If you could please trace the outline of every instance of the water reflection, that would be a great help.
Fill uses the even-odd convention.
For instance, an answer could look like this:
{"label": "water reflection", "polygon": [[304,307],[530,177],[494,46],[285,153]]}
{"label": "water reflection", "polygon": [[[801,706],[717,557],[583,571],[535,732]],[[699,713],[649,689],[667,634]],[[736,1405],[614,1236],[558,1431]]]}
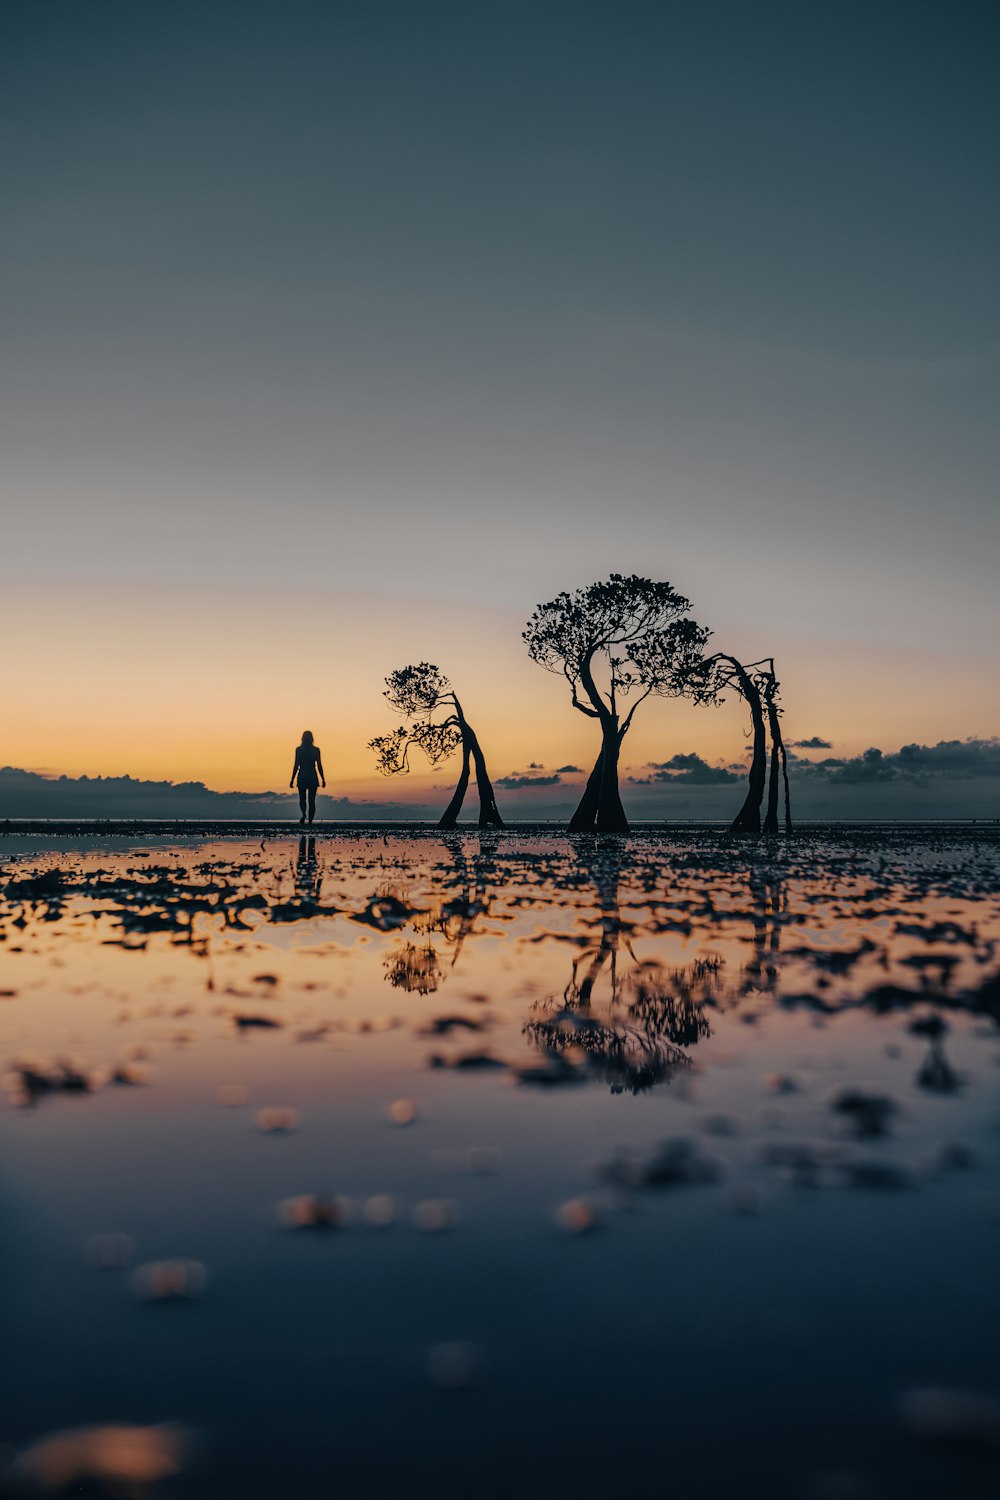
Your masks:
{"label": "water reflection", "polygon": [[[600,1495],[621,1479],[620,1431],[663,1429],[683,1494],[765,1493],[798,1500],[827,1462],[831,1411],[851,1410],[836,1439],[841,1460],[881,1496],[962,1495],[967,1472],[901,1452],[890,1414],[915,1376],[979,1400],[991,1377],[1000,1146],[995,1095],[1000,1007],[1000,841],[964,834],[804,838],[757,850],[713,838],[529,839],[502,831],[408,839],[389,833],[151,848],[6,851],[0,878],[0,1054],[10,1105],[3,1150],[5,1338],[19,1381],[5,1396],[0,1446],[19,1473],[41,1474],[67,1438],[109,1491],[134,1440],[159,1460],[159,1422],[191,1421],[214,1465],[197,1495],[253,1497],[295,1491],[393,1494],[440,1470],[448,1487],[498,1497],[516,1490]],[[539,1430],[572,1431],[581,1388],[600,1390],[604,1419],[568,1480],[564,1450]],[[635,1462],[636,1485],[659,1483],[660,1460]],[[623,1393],[609,1369],[643,1369]],[[865,1399],[858,1398],[857,1349],[865,1349]],[[730,1453],[715,1440],[719,1420],[735,1435]],[[925,1308],[914,1347],[912,1307]]]}

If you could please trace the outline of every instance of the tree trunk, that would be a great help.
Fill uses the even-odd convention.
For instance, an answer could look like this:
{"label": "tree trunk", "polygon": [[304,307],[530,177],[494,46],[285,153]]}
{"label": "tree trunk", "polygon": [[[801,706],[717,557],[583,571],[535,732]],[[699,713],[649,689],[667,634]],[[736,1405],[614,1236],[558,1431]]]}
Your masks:
{"label": "tree trunk", "polygon": [[[778,746],[774,738],[772,726],[772,735],[767,789],[768,793],[767,813],[764,822],[763,831],[767,834],[777,834],[779,830],[778,826],[779,768],[779,755]],[[769,706],[769,716],[772,711]]]}
{"label": "tree trunk", "polygon": [[569,824],[569,832],[628,832],[629,825],[620,796],[618,780],[618,769],[621,735],[617,720],[610,719],[603,727],[602,747],[580,802]]}
{"label": "tree trunk", "polygon": [[620,796],[618,776],[618,765],[621,739],[621,735],[616,718],[604,727],[604,738],[602,750],[599,801],[595,825],[598,832],[628,832],[629,825]]}
{"label": "tree trunk", "polygon": [[463,758],[461,771],[456,788],[450,803],[438,823],[438,828],[454,828],[463,805],[470,778],[470,762],[471,750],[463,734]]}
{"label": "tree trunk", "polygon": [[764,695],[771,740],[771,751],[768,793],[768,810],[764,830],[767,834],[779,832],[778,817],[778,806],[779,792],[778,781],[779,759],[783,782],[784,796],[784,820],[786,833],[792,832],[789,779],[787,769],[787,754],[781,730],[780,714],[776,701],[778,684],[775,678],[772,664],[771,670],[767,675],[767,683]]}
{"label": "tree trunk", "polygon": [[477,785],[480,805],[479,827],[503,827],[504,824],[497,807],[493,786],[488,775],[485,759],[477,738],[472,730],[468,730],[469,746],[475,765]]}
{"label": "tree trunk", "polygon": [[740,664],[734,662],[740,684],[740,691],[750,708],[754,739],[752,760],[748,778],[748,790],[742,807],[730,827],[730,831],[741,833],[759,833],[761,829],[760,808],[764,797],[767,764],[765,738],[765,726],[760,691]]}
{"label": "tree trunk", "polygon": [[580,832],[593,831],[597,814],[600,792],[603,756],[603,750],[598,756],[579,804],[569,824],[569,832]]}

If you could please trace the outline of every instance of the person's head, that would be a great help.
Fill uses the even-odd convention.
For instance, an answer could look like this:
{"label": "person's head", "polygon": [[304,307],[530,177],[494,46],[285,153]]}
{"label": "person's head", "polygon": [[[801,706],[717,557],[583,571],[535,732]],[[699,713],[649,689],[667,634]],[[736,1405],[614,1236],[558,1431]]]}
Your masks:
{"label": "person's head", "polygon": [[312,745],[314,737],[312,731],[308,730],[303,730],[301,738],[301,743],[304,745]]}

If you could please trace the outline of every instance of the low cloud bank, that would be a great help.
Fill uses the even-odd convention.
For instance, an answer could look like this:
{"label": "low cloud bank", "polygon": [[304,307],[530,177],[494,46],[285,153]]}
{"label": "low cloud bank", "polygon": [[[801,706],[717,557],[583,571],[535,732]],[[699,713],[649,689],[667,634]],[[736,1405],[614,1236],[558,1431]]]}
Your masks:
{"label": "low cloud bank", "polygon": [[835,784],[868,784],[903,780],[918,784],[927,784],[936,779],[964,780],[1000,777],[1000,738],[993,737],[988,739],[948,740],[930,746],[913,743],[902,746],[898,752],[890,753],[873,746],[854,758],[827,758],[818,762],[810,762],[797,758],[793,761],[796,778],[821,777]]}
{"label": "low cloud bank", "polygon": [[695,752],[676,754],[663,763],[650,763],[646,768],[650,774],[643,776],[632,776],[628,778],[631,784],[639,786],[683,784],[714,785],[734,782],[740,779],[740,771],[730,767],[712,766]]}
{"label": "low cloud bank", "polygon": [[[292,792],[215,792],[200,782],[147,781],[129,777],[49,777],[8,766],[0,769],[0,818],[91,818],[108,819],[131,818],[194,819],[298,820],[298,795]],[[395,803],[356,802],[346,797],[331,797],[321,793],[317,798],[317,818],[367,820],[425,819],[433,815],[430,809]]]}
{"label": "low cloud bank", "polygon": [[561,775],[557,773],[538,775],[530,771],[526,773],[516,773],[497,778],[495,782],[495,787],[508,791],[515,791],[536,788],[543,788],[561,785]]}

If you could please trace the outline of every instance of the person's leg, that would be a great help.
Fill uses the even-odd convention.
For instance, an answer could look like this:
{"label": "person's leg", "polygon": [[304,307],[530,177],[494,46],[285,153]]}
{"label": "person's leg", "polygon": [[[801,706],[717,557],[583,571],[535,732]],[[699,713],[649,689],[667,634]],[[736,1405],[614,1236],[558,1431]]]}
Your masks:
{"label": "person's leg", "polygon": [[300,822],[304,823],[306,819],[307,799],[307,788],[300,784],[298,788],[299,803],[301,815]]}
{"label": "person's leg", "polygon": [[317,790],[316,784],[309,787],[308,806],[308,820],[310,824],[314,821],[315,813]]}

